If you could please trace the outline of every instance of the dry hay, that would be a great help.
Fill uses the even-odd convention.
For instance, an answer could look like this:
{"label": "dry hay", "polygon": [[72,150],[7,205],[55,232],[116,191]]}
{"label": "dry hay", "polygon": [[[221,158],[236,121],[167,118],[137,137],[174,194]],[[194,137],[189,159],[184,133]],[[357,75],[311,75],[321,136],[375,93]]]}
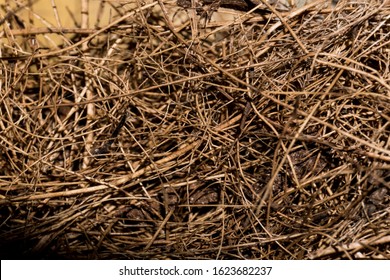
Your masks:
{"label": "dry hay", "polygon": [[[2,19],[2,36],[8,41],[1,46],[0,191],[1,223],[0,227],[1,253],[6,258],[255,259],[342,259],[351,258],[388,259],[390,255],[389,205],[390,59],[390,6],[374,1],[340,2],[334,9],[317,2],[289,11],[264,6],[271,13],[230,11],[237,19],[228,21],[209,21],[213,7],[199,4],[198,9],[178,8],[180,15],[190,15],[190,19],[178,24],[164,8],[177,4],[157,2],[142,5],[136,10],[127,10],[118,2],[113,2],[120,16],[110,24],[97,30],[16,29],[12,13]],[[38,49],[32,39],[35,34],[69,32],[74,35],[59,49]]]}

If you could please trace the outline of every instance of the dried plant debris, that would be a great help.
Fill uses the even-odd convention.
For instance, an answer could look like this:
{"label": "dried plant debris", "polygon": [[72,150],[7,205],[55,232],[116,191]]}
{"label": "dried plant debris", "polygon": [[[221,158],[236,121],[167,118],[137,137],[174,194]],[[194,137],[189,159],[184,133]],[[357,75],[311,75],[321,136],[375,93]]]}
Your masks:
{"label": "dried plant debris", "polygon": [[[208,8],[216,15],[228,1],[196,1],[198,14],[194,13],[189,1],[156,1],[128,9],[124,4],[109,2],[118,14],[108,25],[73,29],[23,27],[17,21],[19,12],[25,9],[5,10],[2,6],[0,69],[0,251],[3,258],[198,259],[390,259],[389,179],[390,159],[390,70],[389,60],[390,9],[385,1],[340,1],[333,7],[322,1],[286,8],[264,2],[258,7],[267,11],[259,16],[259,10],[252,10],[253,1],[243,1],[240,9],[230,7],[230,18],[204,17],[201,12]],[[61,37],[63,44],[56,47],[44,44],[40,36],[50,36],[54,33]]]}

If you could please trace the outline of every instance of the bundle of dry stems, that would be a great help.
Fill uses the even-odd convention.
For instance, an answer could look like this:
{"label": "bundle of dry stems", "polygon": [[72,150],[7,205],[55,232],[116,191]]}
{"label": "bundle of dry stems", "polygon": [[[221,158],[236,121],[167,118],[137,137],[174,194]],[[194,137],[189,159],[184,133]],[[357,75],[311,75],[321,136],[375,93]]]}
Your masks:
{"label": "bundle of dry stems", "polygon": [[[209,259],[390,259],[390,164],[390,8],[384,1],[340,1],[334,7],[321,0],[294,8],[258,1],[259,5],[226,10],[220,2],[196,1],[196,5],[159,0],[135,5],[131,10],[121,1],[102,1],[116,10],[118,16],[102,27],[88,28],[83,24],[78,28],[21,28],[16,17],[27,5],[14,10],[3,9],[1,23],[0,140],[0,252],[5,258],[52,258]],[[57,47],[38,46],[38,36],[54,34],[62,35],[63,43]],[[217,10],[230,14],[230,19],[218,18]]]}

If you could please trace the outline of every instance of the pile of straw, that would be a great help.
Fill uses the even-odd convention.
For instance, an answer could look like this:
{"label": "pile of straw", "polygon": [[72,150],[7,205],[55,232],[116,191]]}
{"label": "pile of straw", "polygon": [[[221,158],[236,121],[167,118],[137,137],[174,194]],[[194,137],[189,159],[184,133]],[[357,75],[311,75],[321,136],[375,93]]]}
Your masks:
{"label": "pile of straw", "polygon": [[[287,11],[263,4],[265,10],[231,11],[234,20],[212,20],[219,5],[199,5],[197,9],[178,7],[176,13],[167,12],[177,3],[160,0],[129,10],[117,3],[118,17],[100,29],[14,29],[17,9],[2,18],[0,105],[0,251],[4,258],[48,258],[213,259],[390,259],[389,181],[390,177],[390,47],[390,10],[388,4],[377,1],[341,1],[333,8],[320,1]],[[73,35],[57,48],[39,48],[34,36],[65,33]]]}

